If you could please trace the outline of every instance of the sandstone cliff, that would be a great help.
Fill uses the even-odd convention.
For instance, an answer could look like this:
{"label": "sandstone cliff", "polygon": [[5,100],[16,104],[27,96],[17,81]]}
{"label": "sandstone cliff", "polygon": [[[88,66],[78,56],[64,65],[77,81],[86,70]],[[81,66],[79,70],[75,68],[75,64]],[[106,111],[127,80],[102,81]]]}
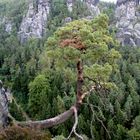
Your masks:
{"label": "sandstone cliff", "polygon": [[33,1],[34,0],[30,1],[28,11],[26,15],[24,16],[20,27],[19,36],[21,43],[26,41],[27,39],[31,37],[40,38],[42,37],[45,31],[45,25],[49,14],[50,8],[50,4],[49,0],[37,0]]}
{"label": "sandstone cliff", "polygon": [[115,14],[117,22],[116,25],[117,29],[118,27],[117,37],[121,43],[122,45],[133,46],[140,46],[140,1],[138,0],[119,0],[117,1],[116,10],[116,14]]}
{"label": "sandstone cliff", "polygon": [[[26,15],[24,15],[18,34],[19,38],[21,42],[22,43],[23,43],[28,39],[31,37],[38,38],[42,38],[45,32],[45,28],[49,13],[50,13],[50,7],[51,1],[49,0],[31,0],[29,3],[29,7]],[[94,17],[98,15],[99,15],[100,11],[97,5],[99,1],[100,0],[85,0],[83,1],[81,0],[81,2],[84,2],[87,6],[90,11],[90,16]],[[68,9],[69,12],[72,12],[73,5],[75,1],[73,0],[67,0],[66,2]],[[65,20],[71,21],[70,17],[69,17]]]}
{"label": "sandstone cliff", "polygon": [[9,91],[4,89],[2,85],[1,79],[0,81],[0,130],[1,128],[6,126],[8,122],[7,123],[8,113],[8,103],[11,99],[11,96]]}

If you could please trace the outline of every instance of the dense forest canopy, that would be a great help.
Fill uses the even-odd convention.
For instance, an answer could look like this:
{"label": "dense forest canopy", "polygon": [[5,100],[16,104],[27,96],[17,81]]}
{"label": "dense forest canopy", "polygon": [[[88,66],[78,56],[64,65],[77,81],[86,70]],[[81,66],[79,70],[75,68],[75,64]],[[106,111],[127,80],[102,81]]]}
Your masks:
{"label": "dense forest canopy", "polygon": [[[71,137],[72,140],[77,138],[87,140],[109,140],[140,140],[140,50],[139,46],[135,47],[121,46],[115,38],[116,27],[113,26],[114,20],[114,10],[115,6],[112,4],[100,3],[99,7],[101,7],[103,13],[108,14],[106,15],[102,14],[91,20],[81,19],[89,14],[87,6],[80,1],[76,1],[73,7],[73,12],[69,12],[66,5],[66,1],[62,0],[59,4],[56,0],[51,0],[51,12],[49,13],[48,20],[46,24],[46,35],[41,39],[31,38],[23,44],[19,41],[18,32],[23,17],[26,13],[28,9],[28,1],[6,0],[0,0],[0,21],[7,21],[0,24],[0,78],[4,83],[5,88],[7,87],[11,90],[13,97],[13,102],[9,104],[9,111],[12,118],[10,118],[8,123],[11,127],[3,129],[0,133],[0,140],[8,140],[10,136],[12,140],[27,139],[48,140],[52,138],[55,140],[62,140]],[[45,126],[43,130],[40,130],[41,126],[34,130],[25,127],[25,125],[32,126],[30,120],[32,120],[34,126],[41,122],[38,120],[47,120],[51,118],[55,118],[59,115],[61,115],[62,120],[59,119],[54,127],[49,128]],[[5,32],[5,24],[10,21],[13,27],[11,33]],[[71,17],[73,21],[66,24],[64,19],[67,17]],[[67,116],[67,120],[64,121],[63,116]],[[13,126],[16,125],[20,124],[20,126]],[[22,128],[20,122],[22,122]]]}

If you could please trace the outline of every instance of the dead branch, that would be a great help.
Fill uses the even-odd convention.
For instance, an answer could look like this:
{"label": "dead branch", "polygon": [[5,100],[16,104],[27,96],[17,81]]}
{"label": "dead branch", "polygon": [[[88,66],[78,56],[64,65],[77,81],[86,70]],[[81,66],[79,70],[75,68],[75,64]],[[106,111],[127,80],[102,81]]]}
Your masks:
{"label": "dead branch", "polygon": [[75,122],[71,131],[67,139],[65,140],[69,140],[73,132],[79,139],[83,140],[83,137],[76,132],[76,130],[78,123],[78,118],[77,109],[75,107],[74,110]]}
{"label": "dead branch", "polygon": [[90,107],[92,112],[96,118],[101,124],[107,133],[107,134],[110,140],[111,138],[110,133],[109,132],[101,119],[99,119],[99,118],[96,114],[95,112],[94,114],[94,110],[93,107],[96,107],[100,112],[100,108],[97,106],[95,106],[91,104],[89,104]]}

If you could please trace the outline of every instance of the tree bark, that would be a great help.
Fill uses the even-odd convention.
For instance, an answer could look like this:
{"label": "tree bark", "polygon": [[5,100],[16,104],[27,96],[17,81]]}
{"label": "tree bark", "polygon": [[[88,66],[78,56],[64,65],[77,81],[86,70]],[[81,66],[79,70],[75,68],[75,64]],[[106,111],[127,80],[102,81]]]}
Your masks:
{"label": "tree bark", "polygon": [[74,106],[72,107],[67,111],[66,111],[63,113],[53,118],[48,119],[39,121],[29,121],[23,122],[19,122],[16,124],[23,127],[26,126],[34,129],[38,129],[49,128],[62,123],[69,119],[73,114],[74,112],[74,108],[75,108]]}
{"label": "tree bark", "polygon": [[77,95],[76,103],[76,107],[79,108],[82,103],[82,99],[83,89],[82,91],[83,81],[84,81],[83,78],[83,67],[81,59],[79,59],[77,63],[77,93],[76,97]]}

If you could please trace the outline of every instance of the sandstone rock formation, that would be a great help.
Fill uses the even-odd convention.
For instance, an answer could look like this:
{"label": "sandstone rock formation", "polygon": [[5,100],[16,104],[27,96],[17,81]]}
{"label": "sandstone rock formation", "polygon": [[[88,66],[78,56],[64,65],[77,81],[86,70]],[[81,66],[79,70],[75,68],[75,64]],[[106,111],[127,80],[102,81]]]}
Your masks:
{"label": "sandstone rock formation", "polygon": [[91,14],[91,16],[95,17],[99,15],[100,13],[100,11],[97,5],[99,2],[99,0],[85,0],[86,3],[89,10]]}
{"label": "sandstone rock formation", "polygon": [[74,0],[67,0],[67,5],[69,13],[70,12],[72,12],[73,8],[72,10]]}
{"label": "sandstone rock formation", "polygon": [[13,26],[11,21],[6,17],[0,17],[0,25],[4,25],[5,31],[9,33],[10,34],[12,30],[12,26]]}
{"label": "sandstone rock formation", "polygon": [[1,79],[0,81],[0,129],[6,126],[7,125],[8,111],[8,103],[10,99],[11,101],[10,96],[10,92],[9,91],[4,89],[2,83]]}
{"label": "sandstone rock formation", "polygon": [[45,26],[48,16],[50,9],[50,4],[49,0],[36,0],[35,2],[32,0],[31,2],[30,0],[28,11],[26,15],[25,15],[23,19],[20,27],[19,36],[21,43],[24,43],[27,39],[31,37],[40,38],[42,37],[45,31]]}
{"label": "sandstone rock formation", "polygon": [[121,43],[122,45],[131,46],[140,46],[140,0],[118,0],[117,3],[116,7],[116,11],[115,15],[117,20],[116,27],[118,28],[117,37]]}
{"label": "sandstone rock formation", "polygon": [[[50,12],[50,0],[30,0],[29,5],[29,7],[26,15],[24,15],[20,28],[18,34],[19,38],[21,43],[23,43],[27,40],[32,37],[35,38],[42,38],[45,32],[45,27],[48,17],[48,16]],[[98,15],[99,15],[100,11],[97,5],[99,1],[100,0],[81,0],[81,1],[86,3],[89,10],[90,10],[92,18]],[[68,0],[66,1],[69,12],[72,12],[73,9],[72,9],[74,2],[74,0]],[[66,21],[66,23],[72,20],[70,17],[65,19]],[[6,28],[7,31],[9,31],[11,27],[10,28],[9,23]]]}

